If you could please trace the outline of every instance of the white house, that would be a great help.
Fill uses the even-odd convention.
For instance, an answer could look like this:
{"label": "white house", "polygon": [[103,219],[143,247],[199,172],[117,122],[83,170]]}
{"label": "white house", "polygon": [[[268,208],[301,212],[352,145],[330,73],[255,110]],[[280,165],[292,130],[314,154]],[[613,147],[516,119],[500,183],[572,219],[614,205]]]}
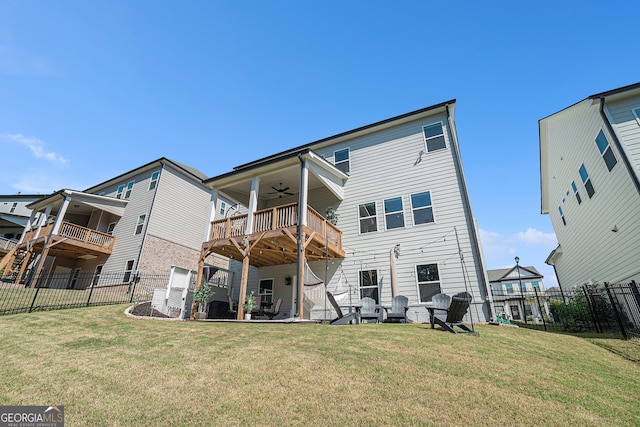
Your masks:
{"label": "white house", "polygon": [[[453,294],[466,291],[473,295],[471,315],[475,321],[490,319],[491,311],[478,235],[465,182],[454,121],[456,100],[443,103],[381,121],[287,150],[237,167],[233,171],[203,181],[211,190],[214,205],[221,196],[231,200],[244,208],[243,214],[223,218],[218,209],[212,209],[208,238],[202,246],[201,260],[212,252],[230,257],[238,274],[234,274],[234,295],[242,305],[246,292],[253,291],[267,301],[284,300],[278,317],[322,318],[326,315],[324,301],[324,282],[329,291],[341,295],[345,304],[354,303],[364,296],[370,296],[383,305],[389,304],[393,293],[409,297],[410,302],[409,319],[427,321],[425,305],[438,292]],[[397,281],[392,280],[392,263],[396,267]]]}
{"label": "white house", "polygon": [[589,282],[614,283],[640,279],[640,180],[640,83],[631,85],[590,96],[581,101],[539,121],[541,172],[541,213],[549,215],[559,243],[558,247],[549,255],[546,262],[554,267],[560,285],[564,288],[579,286]]}
{"label": "white house", "polygon": [[[545,297],[545,288],[543,282],[543,277],[534,266],[521,266],[517,264],[515,267],[500,269],[491,269],[487,271],[496,314],[503,314],[513,320],[524,320],[525,318],[540,319],[542,315],[549,315],[548,301]],[[541,297],[536,300],[536,296]]]}

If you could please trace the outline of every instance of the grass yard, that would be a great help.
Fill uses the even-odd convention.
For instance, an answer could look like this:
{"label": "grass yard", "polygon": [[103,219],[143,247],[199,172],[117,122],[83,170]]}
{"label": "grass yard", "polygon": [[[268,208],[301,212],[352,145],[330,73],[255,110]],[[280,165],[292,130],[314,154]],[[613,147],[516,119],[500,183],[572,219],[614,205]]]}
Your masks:
{"label": "grass yard", "polygon": [[524,329],[478,325],[479,336],[452,335],[421,324],[401,325],[387,324],[331,327],[327,325],[241,324],[136,320],[123,316],[124,305],[0,316],[0,405],[64,405],[66,426],[137,425],[307,425],[340,426],[402,425],[467,426],[524,425],[627,426],[640,425],[640,364],[623,354],[638,354],[638,342],[601,339],[585,339]]}

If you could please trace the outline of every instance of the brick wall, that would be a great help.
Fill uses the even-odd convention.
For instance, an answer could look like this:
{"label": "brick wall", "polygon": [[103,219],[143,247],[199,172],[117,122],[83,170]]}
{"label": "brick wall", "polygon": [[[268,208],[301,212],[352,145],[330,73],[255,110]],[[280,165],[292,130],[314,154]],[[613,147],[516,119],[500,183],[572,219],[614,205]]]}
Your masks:
{"label": "brick wall", "polygon": [[[171,266],[176,266],[197,271],[200,251],[148,234],[145,239],[144,248],[140,262],[137,269],[146,273],[160,274],[169,273]],[[204,261],[208,264],[227,269],[229,268],[229,260],[217,255],[211,255]]]}

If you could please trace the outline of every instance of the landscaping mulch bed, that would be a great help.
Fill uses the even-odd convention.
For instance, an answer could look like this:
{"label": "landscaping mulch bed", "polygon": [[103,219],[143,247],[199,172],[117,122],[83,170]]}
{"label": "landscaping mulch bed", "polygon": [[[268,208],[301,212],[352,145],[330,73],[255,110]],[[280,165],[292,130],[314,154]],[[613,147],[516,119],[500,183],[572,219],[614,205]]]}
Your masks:
{"label": "landscaping mulch bed", "polygon": [[151,317],[168,318],[170,317],[161,312],[151,307],[151,302],[144,302],[136,305],[129,311],[129,315],[130,314],[134,316],[147,317]]}

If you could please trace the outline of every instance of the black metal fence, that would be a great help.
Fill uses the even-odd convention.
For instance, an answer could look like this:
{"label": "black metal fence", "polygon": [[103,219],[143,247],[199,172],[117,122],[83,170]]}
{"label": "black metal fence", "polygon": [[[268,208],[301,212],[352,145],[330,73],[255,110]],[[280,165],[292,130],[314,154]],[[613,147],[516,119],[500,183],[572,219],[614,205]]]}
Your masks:
{"label": "black metal fence", "polygon": [[520,292],[510,293],[503,291],[492,291],[495,310],[501,321],[506,321],[524,327],[549,331],[616,333],[621,335],[626,339],[632,337],[640,337],[640,293],[638,284],[633,281],[626,284],[587,285],[566,290],[558,288],[542,291],[535,289],[531,292]]}
{"label": "black metal fence", "polygon": [[84,272],[70,272],[49,274],[34,278],[22,283],[15,283],[11,277],[4,277],[0,283],[0,315],[4,315],[25,312],[83,307],[148,301],[152,299],[154,290],[159,288],[166,289],[169,279],[169,274],[152,274],[124,272],[103,272],[99,274]]}

